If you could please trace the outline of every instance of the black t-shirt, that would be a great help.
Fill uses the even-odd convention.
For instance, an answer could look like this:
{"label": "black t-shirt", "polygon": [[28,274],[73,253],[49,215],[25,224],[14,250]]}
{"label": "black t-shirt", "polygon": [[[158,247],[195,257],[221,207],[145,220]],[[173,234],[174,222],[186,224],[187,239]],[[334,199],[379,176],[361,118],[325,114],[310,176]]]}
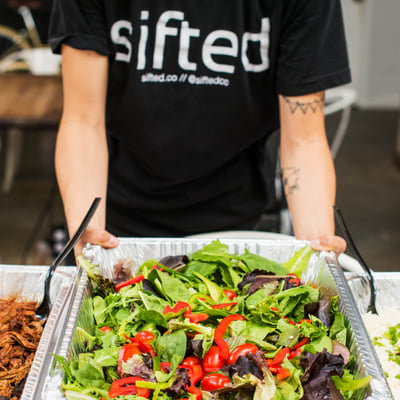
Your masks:
{"label": "black t-shirt", "polygon": [[93,50],[110,58],[106,121],[110,156],[107,225],[112,232],[125,236],[176,236],[199,232],[228,229],[249,229],[257,222],[271,193],[269,189],[274,173],[265,151],[265,140],[271,132],[279,127],[278,94],[293,96],[311,93],[348,83],[350,79],[340,4],[340,0],[55,0],[50,27],[50,43],[53,51],[59,52],[62,44],[81,49]]}

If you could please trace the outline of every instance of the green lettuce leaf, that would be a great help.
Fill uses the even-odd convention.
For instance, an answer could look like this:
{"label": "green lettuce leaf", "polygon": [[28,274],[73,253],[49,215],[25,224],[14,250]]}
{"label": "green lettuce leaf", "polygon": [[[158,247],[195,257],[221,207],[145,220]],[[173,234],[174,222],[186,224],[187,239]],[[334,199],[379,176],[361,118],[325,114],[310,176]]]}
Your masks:
{"label": "green lettuce leaf", "polygon": [[309,263],[310,258],[313,252],[312,248],[309,246],[305,246],[297,251],[284,265],[288,272],[292,273],[301,278],[302,273],[307,267]]}

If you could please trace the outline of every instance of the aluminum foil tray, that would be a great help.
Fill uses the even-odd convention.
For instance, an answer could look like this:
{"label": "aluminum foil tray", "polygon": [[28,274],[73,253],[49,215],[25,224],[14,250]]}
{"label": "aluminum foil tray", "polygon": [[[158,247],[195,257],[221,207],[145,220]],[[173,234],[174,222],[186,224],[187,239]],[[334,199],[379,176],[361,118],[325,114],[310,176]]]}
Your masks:
{"label": "aluminum foil tray", "polygon": [[[398,313],[400,309],[400,272],[373,272],[376,291],[376,307],[378,314],[383,315],[383,324],[388,313],[395,309],[396,309],[391,324],[394,325],[399,324]],[[367,312],[370,299],[370,285],[367,277],[353,272],[354,273],[345,273],[351,290],[356,304],[361,315],[365,315]],[[394,391],[398,391],[394,376],[392,372],[392,378],[388,380],[392,382]],[[398,399],[398,394],[394,396]]]}
{"label": "aluminum foil tray", "polygon": [[[388,308],[393,308],[396,304],[400,309],[400,272],[374,272],[373,275],[375,281],[376,291],[376,307],[378,312]],[[361,314],[366,313],[370,297],[370,287],[366,277],[351,273],[345,273],[350,288],[354,297],[354,300]]]}
{"label": "aluminum foil tray", "polygon": [[[69,299],[69,294],[75,278],[77,269],[69,267],[59,267],[55,272],[51,282],[50,296],[52,304],[52,308],[41,337],[33,362],[30,372],[27,378],[21,400],[28,400],[41,398],[36,395],[38,388],[40,378],[49,364],[50,352],[52,352],[55,339],[59,333],[60,322],[68,315],[64,312]],[[5,265],[0,265],[0,297],[4,298],[11,297],[16,297],[22,300],[40,302],[43,296],[44,282],[49,267],[33,266]]]}
{"label": "aluminum foil tray", "polygon": [[[313,254],[310,260],[309,265],[302,279],[309,283],[315,284],[330,295],[340,295],[339,308],[344,315],[348,331],[349,350],[356,360],[354,373],[357,379],[371,374],[373,379],[368,387],[364,391],[360,391],[357,400],[392,400],[393,398],[365,328],[344,274],[333,253],[323,252]],[[191,254],[211,242],[212,239],[180,239],[168,238],[146,239],[121,239],[120,244],[117,248],[109,250],[103,249],[98,246],[91,246],[85,249],[85,256],[95,263],[99,264],[102,275],[111,278],[114,264],[119,260],[129,258],[133,260],[132,274],[147,259],[152,258],[159,259],[164,256],[173,255]],[[83,350],[83,339],[79,334],[78,327],[91,332],[94,326],[94,318],[91,307],[92,286],[83,272],[74,290],[74,296],[67,319],[58,343],[55,348],[55,353],[68,359],[72,359]],[[308,242],[293,240],[252,240],[220,239],[228,246],[231,253],[238,254],[243,253],[245,249],[278,262],[284,263],[298,250]],[[62,373],[53,362],[49,375],[44,378],[43,390],[40,399],[59,400],[64,399],[60,387],[62,380]]]}

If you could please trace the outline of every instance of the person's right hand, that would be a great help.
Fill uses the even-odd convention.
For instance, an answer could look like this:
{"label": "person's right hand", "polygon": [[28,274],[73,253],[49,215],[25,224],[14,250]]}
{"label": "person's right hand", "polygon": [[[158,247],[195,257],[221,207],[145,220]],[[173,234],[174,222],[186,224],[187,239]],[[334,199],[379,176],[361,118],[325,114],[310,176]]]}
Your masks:
{"label": "person's right hand", "polygon": [[107,231],[103,229],[99,229],[87,228],[74,248],[75,257],[79,256],[82,252],[84,247],[88,244],[99,245],[105,248],[112,248],[116,247],[119,243],[118,238],[111,234]]}

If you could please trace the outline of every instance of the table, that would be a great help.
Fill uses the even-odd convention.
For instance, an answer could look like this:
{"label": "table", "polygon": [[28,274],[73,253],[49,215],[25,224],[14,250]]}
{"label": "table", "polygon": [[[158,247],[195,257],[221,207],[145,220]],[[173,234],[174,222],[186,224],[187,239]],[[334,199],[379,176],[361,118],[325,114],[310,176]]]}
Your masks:
{"label": "table", "polygon": [[34,75],[26,73],[20,74],[0,74],[0,129],[5,129],[7,133],[7,137],[5,161],[5,170],[2,188],[4,193],[8,193],[12,186],[17,170],[22,149],[23,139],[23,133],[28,130],[43,129],[57,129],[61,118],[63,100],[62,89],[61,76],[56,75],[48,76]]}

